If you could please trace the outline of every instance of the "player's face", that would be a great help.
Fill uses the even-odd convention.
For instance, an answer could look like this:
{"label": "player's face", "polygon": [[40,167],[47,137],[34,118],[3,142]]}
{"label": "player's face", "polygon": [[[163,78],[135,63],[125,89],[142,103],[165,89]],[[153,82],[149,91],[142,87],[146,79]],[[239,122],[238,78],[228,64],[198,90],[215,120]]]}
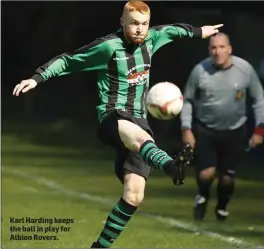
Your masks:
{"label": "player's face", "polygon": [[232,50],[232,49],[226,36],[222,35],[217,36],[211,37],[211,38],[209,46],[209,52],[211,57],[216,65],[220,67],[225,67],[230,61],[230,57]]}
{"label": "player's face", "polygon": [[150,15],[146,14],[143,14],[139,12],[130,12],[126,14],[125,14],[121,20],[121,25],[123,26],[125,35],[128,40],[135,44],[139,44],[143,43],[145,39],[148,34]]}

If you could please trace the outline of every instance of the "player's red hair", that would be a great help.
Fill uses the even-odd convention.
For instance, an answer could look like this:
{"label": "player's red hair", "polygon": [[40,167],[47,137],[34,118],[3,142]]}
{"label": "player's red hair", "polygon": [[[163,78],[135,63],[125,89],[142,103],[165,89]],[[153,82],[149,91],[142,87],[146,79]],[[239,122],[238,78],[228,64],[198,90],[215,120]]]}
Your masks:
{"label": "player's red hair", "polygon": [[142,1],[140,0],[131,0],[125,4],[124,8],[124,12],[133,12],[137,11],[143,14],[147,14],[150,15],[150,9],[148,5]]}

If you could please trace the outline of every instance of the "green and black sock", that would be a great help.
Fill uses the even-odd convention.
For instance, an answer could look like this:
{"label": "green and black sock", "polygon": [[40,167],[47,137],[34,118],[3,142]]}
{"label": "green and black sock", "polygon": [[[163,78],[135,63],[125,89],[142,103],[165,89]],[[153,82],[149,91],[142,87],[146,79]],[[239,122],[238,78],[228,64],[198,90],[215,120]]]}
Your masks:
{"label": "green and black sock", "polygon": [[114,242],[124,229],[126,225],[133,215],[137,209],[137,207],[127,203],[122,197],[117,204],[115,206],[107,218],[105,225],[96,243],[95,248],[109,248]]}
{"label": "green and black sock", "polygon": [[144,161],[150,166],[158,170],[163,171],[164,171],[164,166],[166,165],[173,160],[166,152],[158,148],[156,144],[153,141],[149,140],[145,142],[141,145],[140,152],[139,152]]}

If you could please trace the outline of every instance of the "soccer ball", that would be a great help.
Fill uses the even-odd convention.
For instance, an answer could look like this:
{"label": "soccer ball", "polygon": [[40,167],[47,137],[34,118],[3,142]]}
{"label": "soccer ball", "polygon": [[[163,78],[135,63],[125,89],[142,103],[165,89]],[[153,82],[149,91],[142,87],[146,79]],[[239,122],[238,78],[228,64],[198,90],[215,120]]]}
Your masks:
{"label": "soccer ball", "polygon": [[162,120],[170,120],[175,117],[181,112],[183,105],[183,96],[181,91],[175,84],[168,82],[160,82],[151,87],[146,97],[146,105],[147,109],[151,115],[155,118]]}

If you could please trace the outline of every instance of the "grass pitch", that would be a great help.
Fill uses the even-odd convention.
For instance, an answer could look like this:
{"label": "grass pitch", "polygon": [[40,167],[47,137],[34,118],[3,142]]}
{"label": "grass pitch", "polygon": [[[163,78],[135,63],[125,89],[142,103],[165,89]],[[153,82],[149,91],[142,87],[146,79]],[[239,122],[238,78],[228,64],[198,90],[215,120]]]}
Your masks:
{"label": "grass pitch", "polygon": [[[2,248],[88,248],[100,233],[106,218],[114,203],[118,201],[122,193],[122,186],[114,175],[112,151],[101,145],[96,140],[94,135],[79,129],[66,132],[65,127],[60,125],[42,126],[20,125],[19,132],[15,133],[15,126],[8,124],[2,134]],[[236,193],[230,205],[230,219],[222,224],[217,223],[213,214],[215,202],[214,192],[205,221],[200,223],[194,222],[192,218],[193,199],[196,192],[192,169],[188,170],[188,178],[185,185],[178,188],[173,186],[170,179],[158,172],[154,172],[148,182],[144,202],[123,233],[112,247],[119,248],[220,248],[248,247],[250,245],[264,245],[264,176],[264,169],[253,164],[248,169],[242,166],[237,182]],[[30,223],[26,223],[26,217],[32,219]],[[36,219],[46,219],[46,223]]]}

